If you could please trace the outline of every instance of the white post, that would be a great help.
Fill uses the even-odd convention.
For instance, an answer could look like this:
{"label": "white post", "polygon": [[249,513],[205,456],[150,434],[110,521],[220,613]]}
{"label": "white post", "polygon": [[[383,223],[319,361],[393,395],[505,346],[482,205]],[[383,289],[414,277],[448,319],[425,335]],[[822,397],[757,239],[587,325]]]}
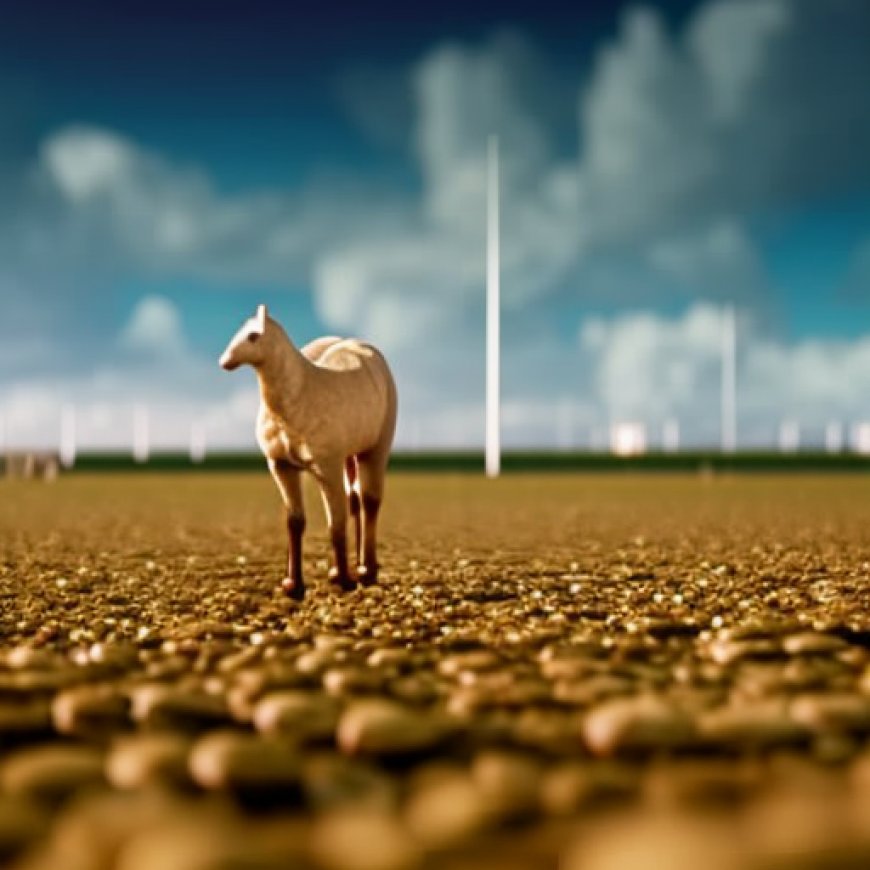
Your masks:
{"label": "white post", "polygon": [[74,405],[64,405],[61,412],[59,456],[62,464],[65,468],[71,468],[75,462],[77,452],[76,437],[76,419]]}
{"label": "white post", "polygon": [[863,455],[870,455],[870,422],[862,421],[852,425],[852,448],[854,452]]}
{"label": "white post", "polygon": [[844,432],[842,423],[838,421],[830,421],[827,425],[825,431],[825,447],[827,452],[832,454],[842,452],[844,439]]}
{"label": "white post", "polygon": [[134,406],[133,423],[133,446],[132,453],[134,461],[138,463],[143,463],[147,462],[150,453],[149,442],[149,418],[147,406],[141,404]]}
{"label": "white post", "polygon": [[780,452],[787,453],[792,453],[798,451],[800,444],[800,431],[799,422],[792,420],[783,420],[780,425],[779,434],[779,446]]}
{"label": "white post", "polygon": [[662,433],[662,448],[665,453],[675,453],[679,451],[680,445],[680,429],[678,420],[674,419],[670,419],[664,422]]}
{"label": "white post", "polygon": [[487,245],[486,262],[487,282],[486,305],[486,420],[485,443],[485,471],[488,478],[499,477],[501,465],[500,424],[500,263],[499,240],[499,186],[498,141],[496,136],[490,136],[488,144],[487,189]]}
{"label": "white post", "polygon": [[563,398],[558,405],[557,409],[556,432],[557,444],[560,450],[569,452],[574,445],[574,432],[573,421],[574,413],[573,404],[570,398]]}
{"label": "white post", "polygon": [[737,441],[736,410],[736,313],[733,305],[728,305],[722,311],[722,342],[721,395],[721,452],[730,453],[736,451]]}
{"label": "white post", "polygon": [[195,464],[202,463],[206,456],[206,436],[204,424],[194,420],[191,425],[190,435],[189,454],[191,462]]}

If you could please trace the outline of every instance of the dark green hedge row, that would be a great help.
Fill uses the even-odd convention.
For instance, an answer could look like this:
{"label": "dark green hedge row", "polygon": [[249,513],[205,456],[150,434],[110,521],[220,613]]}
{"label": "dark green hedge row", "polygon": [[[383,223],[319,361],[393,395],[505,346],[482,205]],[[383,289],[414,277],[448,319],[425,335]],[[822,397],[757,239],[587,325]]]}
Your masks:
{"label": "dark green hedge row", "polygon": [[[716,452],[652,453],[629,458],[600,453],[570,452],[517,451],[505,453],[502,468],[507,472],[610,472],[615,471],[638,472],[772,472],[813,471],[817,472],[870,471],[870,457],[850,453],[834,454],[804,452],[793,454],[762,452],[741,452],[725,455]],[[135,463],[128,454],[92,454],[79,455],[74,472],[154,471],[245,471],[262,469],[265,463],[261,455],[252,453],[217,453],[209,455],[204,462],[194,465],[184,453],[156,453],[145,463]],[[395,453],[391,461],[391,468],[396,471],[442,472],[483,472],[483,454],[478,452],[445,452]]]}

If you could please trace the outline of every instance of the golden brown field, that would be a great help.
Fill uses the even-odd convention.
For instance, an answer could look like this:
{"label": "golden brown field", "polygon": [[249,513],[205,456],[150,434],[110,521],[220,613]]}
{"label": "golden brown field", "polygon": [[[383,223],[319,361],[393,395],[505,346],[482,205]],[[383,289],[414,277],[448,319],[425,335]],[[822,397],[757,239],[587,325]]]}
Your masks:
{"label": "golden brown field", "polygon": [[382,584],[342,596],[325,588],[326,544],[320,507],[312,495],[306,539],[307,599],[299,606],[278,593],[286,542],[277,494],[264,474],[72,475],[52,485],[0,481],[0,856],[19,867],[122,870],[310,867],[319,870],[396,870],[419,867],[695,868],[870,867],[870,479],[858,476],[512,476],[491,482],[468,476],[396,474],[389,483],[382,530]]}

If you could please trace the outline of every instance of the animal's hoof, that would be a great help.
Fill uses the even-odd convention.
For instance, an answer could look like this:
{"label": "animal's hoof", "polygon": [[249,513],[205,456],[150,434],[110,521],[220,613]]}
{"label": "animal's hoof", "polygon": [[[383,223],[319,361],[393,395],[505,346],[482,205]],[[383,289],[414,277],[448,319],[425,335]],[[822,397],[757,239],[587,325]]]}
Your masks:
{"label": "animal's hoof", "polygon": [[305,585],[301,582],[297,582],[289,577],[285,577],[281,584],[281,588],[288,597],[296,601],[301,601],[304,599],[305,591]]}
{"label": "animal's hoof", "polygon": [[357,572],[359,583],[364,586],[369,587],[376,585],[378,577],[378,572],[377,567],[370,568],[363,565],[358,567]]}
{"label": "animal's hoof", "polygon": [[333,567],[328,571],[328,578],[331,586],[343,592],[352,591],[357,588],[357,584],[349,575],[340,573],[337,569]]}

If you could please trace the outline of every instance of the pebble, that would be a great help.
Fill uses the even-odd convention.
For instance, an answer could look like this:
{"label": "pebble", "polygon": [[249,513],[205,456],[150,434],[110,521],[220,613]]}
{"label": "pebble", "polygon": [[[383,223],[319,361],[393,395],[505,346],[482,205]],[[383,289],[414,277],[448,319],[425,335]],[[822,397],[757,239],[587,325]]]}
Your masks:
{"label": "pebble", "polygon": [[53,723],[50,702],[42,700],[18,703],[8,702],[0,702],[0,747],[6,747],[25,742],[37,742],[53,734]]}
{"label": "pebble", "polygon": [[26,870],[115,870],[118,854],[126,842],[139,833],[152,831],[179,818],[197,818],[204,810],[188,802],[181,801],[164,792],[145,790],[130,792],[101,791],[85,794],[70,801],[56,817],[44,850],[31,868],[31,862],[25,865]]}
{"label": "pebble", "polygon": [[341,666],[328,668],[322,675],[322,685],[329,696],[341,697],[376,694],[382,690],[385,682],[384,675],[375,670],[364,667]]}
{"label": "pebble", "polygon": [[309,853],[316,865],[324,870],[412,870],[422,864],[423,854],[420,846],[397,817],[383,812],[369,809],[346,809],[326,814],[315,821],[309,838]]}
{"label": "pebble", "polygon": [[283,832],[273,825],[269,827],[231,818],[218,824],[202,821],[174,821],[130,838],[121,849],[113,870],[219,870],[307,870],[298,833],[285,823]]}
{"label": "pebble", "polygon": [[130,725],[130,699],[112,686],[104,685],[84,685],[60,691],[53,699],[51,710],[54,726],[59,733],[82,738],[100,738],[125,729]]}
{"label": "pebble", "polygon": [[752,751],[805,744],[810,738],[809,728],[789,717],[785,701],[774,699],[770,700],[721,707],[702,713],[698,718],[698,732],[704,741],[721,749],[732,751]]}
{"label": "pebble", "polygon": [[396,783],[383,771],[373,764],[361,759],[339,756],[332,754],[321,753],[302,757],[302,781],[307,804],[317,810],[327,810],[342,806],[367,806],[382,809],[394,808],[398,802],[398,791]]}
{"label": "pebble", "polygon": [[752,793],[759,786],[760,772],[758,766],[745,763],[735,763],[734,759],[707,758],[703,759],[686,759],[655,765],[646,775],[644,781],[644,793],[647,800],[654,805],[668,807],[684,807],[688,809],[733,807]]}
{"label": "pebble", "polygon": [[5,757],[0,768],[0,787],[9,794],[29,797],[51,804],[61,802],[76,792],[101,786],[105,782],[102,753],[96,747],[56,744],[18,750]]}
{"label": "pebble", "polygon": [[715,640],[709,647],[708,652],[713,662],[720,665],[729,666],[747,660],[766,660],[778,658],[782,655],[782,647],[772,639],[760,638],[737,640],[729,637]]}
{"label": "pebble", "polygon": [[835,653],[846,648],[848,644],[840,638],[833,635],[816,632],[802,632],[784,637],[782,643],[783,650],[790,655],[827,655]]}
{"label": "pebble", "polygon": [[502,821],[512,822],[531,819],[540,811],[541,766],[529,756],[515,752],[489,750],[478,754],[471,762],[471,777],[482,798],[489,815]]}
{"label": "pebble", "polygon": [[453,848],[487,828],[493,819],[487,800],[470,776],[459,773],[452,773],[425,784],[415,790],[408,799],[405,810],[405,819],[409,829],[418,841],[428,849],[437,850]]}
{"label": "pebble", "polygon": [[813,730],[853,732],[860,734],[870,733],[870,698],[854,693],[822,692],[797,696],[789,705],[789,715],[791,719]]}
{"label": "pebble", "polygon": [[225,790],[245,798],[267,799],[288,803],[297,802],[300,794],[300,763],[294,748],[287,742],[232,731],[219,731],[202,736],[192,747],[188,761],[191,777],[199,786],[207,790]]}
{"label": "pebble", "polygon": [[341,709],[340,703],[318,692],[298,690],[287,690],[267,694],[259,700],[253,710],[252,719],[255,729],[264,734],[281,734],[300,743],[331,741],[334,737]]}
{"label": "pebble", "polygon": [[724,821],[670,813],[653,813],[609,817],[589,827],[565,848],[559,865],[561,870],[687,870],[743,870],[747,866],[739,834]]}
{"label": "pebble", "polygon": [[133,735],[120,738],[110,748],[106,760],[106,775],[109,782],[117,789],[135,789],[153,785],[169,785],[183,788],[193,784],[187,764],[191,745],[190,739],[181,735],[157,732]]}
{"label": "pebble", "polygon": [[640,785],[640,775],[635,767],[608,760],[591,762],[587,761],[567,761],[554,766],[543,774],[540,792],[540,804],[544,811],[555,816],[568,816],[587,807],[596,807],[610,804],[625,803],[637,795]]}
{"label": "pebble", "polygon": [[224,700],[200,691],[185,689],[161,683],[137,686],[130,693],[132,718],[144,727],[152,729],[179,730],[190,732],[203,731],[230,723],[231,716]]}
{"label": "pebble", "polygon": [[585,744],[593,755],[606,756],[623,753],[630,754],[677,750],[693,745],[695,737],[695,726],[690,717],[662,698],[652,695],[644,695],[606,701],[590,710],[583,720],[582,731]]}
{"label": "pebble", "polygon": [[337,727],[337,742],[340,749],[350,755],[365,755],[386,757],[416,754],[436,749],[450,736],[452,728],[442,718],[433,714],[426,714],[409,707],[385,699],[368,699],[353,702],[342,714]]}
{"label": "pebble", "polygon": [[48,814],[34,801],[11,796],[0,795],[0,862],[8,861],[18,855],[45,835],[49,826]]}

